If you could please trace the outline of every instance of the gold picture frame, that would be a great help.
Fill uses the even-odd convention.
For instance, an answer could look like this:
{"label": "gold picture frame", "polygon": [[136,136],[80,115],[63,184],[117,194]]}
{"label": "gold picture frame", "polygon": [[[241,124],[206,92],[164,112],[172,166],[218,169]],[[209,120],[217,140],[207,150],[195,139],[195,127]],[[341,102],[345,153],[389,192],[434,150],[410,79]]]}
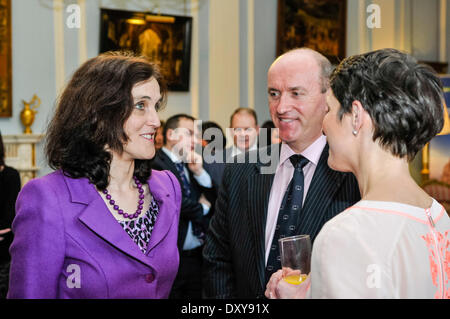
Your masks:
{"label": "gold picture frame", "polygon": [[11,40],[11,0],[0,0],[0,117],[12,117],[12,63]]}

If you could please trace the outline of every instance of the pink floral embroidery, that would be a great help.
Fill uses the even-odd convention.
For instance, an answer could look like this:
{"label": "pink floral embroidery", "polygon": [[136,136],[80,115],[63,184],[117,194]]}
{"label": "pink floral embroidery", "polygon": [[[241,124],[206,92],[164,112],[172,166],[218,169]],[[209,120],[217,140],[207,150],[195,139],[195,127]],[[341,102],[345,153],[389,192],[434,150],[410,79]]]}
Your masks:
{"label": "pink floral embroidery", "polygon": [[[450,249],[449,251],[450,243],[448,236],[449,232],[448,231],[444,233],[444,235],[436,231],[436,235],[438,242],[439,255],[443,257],[442,264],[443,269],[444,273],[442,275],[444,276],[443,280],[444,286],[443,288],[444,292],[444,298],[449,300],[450,296],[450,288],[446,289],[448,285],[450,276]],[[435,245],[434,241],[434,237],[430,232],[421,238],[426,242],[429,253],[430,269],[433,283],[438,289],[435,295],[436,299],[441,297],[438,282],[438,273],[440,272],[438,264],[438,260],[440,257],[435,255],[437,254],[434,249]]]}

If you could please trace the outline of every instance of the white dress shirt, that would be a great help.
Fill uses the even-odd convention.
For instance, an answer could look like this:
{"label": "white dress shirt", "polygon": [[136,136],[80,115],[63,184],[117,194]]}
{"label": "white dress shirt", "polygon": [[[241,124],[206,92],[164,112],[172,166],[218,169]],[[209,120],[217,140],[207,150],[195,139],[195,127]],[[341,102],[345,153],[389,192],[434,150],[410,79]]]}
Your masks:
{"label": "white dress shirt", "polygon": [[[286,190],[293,176],[294,168],[289,158],[296,153],[286,144],[282,143],[281,147],[280,158],[275,174],[270,194],[267,215],[266,229],[265,234],[265,259],[266,265],[268,259],[278,217],[279,210]],[[304,202],[316,168],[326,143],[326,137],[322,135],[300,154],[308,159],[309,163],[303,168],[304,178],[304,185],[303,202]]]}

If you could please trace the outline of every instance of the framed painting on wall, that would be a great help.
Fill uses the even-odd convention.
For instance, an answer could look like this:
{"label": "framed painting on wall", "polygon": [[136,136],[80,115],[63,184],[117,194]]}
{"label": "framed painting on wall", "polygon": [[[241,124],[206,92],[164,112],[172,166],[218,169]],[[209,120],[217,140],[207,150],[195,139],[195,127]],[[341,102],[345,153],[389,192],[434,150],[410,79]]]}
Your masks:
{"label": "framed painting on wall", "polygon": [[192,20],[192,17],[169,15],[155,15],[150,13],[107,9],[101,9],[100,46],[100,53],[112,50],[129,50],[139,54],[147,56],[151,61],[160,65],[164,76],[168,83],[169,90],[176,91],[189,91]]}
{"label": "framed painting on wall", "polygon": [[450,75],[441,76],[444,90],[444,95],[447,113],[444,115],[448,118],[444,122],[444,127],[442,132],[438,136],[434,137],[430,143],[429,170],[430,174],[428,178],[450,183],[450,121],[449,117],[450,111]]}
{"label": "framed painting on wall", "polygon": [[0,117],[12,117],[12,64],[11,41],[11,0],[0,0]]}
{"label": "framed painting on wall", "polygon": [[450,212],[450,115],[450,75],[444,75],[440,77],[443,83],[445,103],[444,122],[444,126],[441,132],[430,141],[429,146],[426,146],[422,154],[423,166],[425,169],[429,167],[428,171],[430,175],[424,176],[425,180],[422,184],[423,189],[439,202]]}
{"label": "framed painting on wall", "polygon": [[299,47],[307,47],[315,50],[321,53],[329,59],[335,65],[345,58],[346,18],[346,0],[278,0],[278,21],[277,44],[277,56],[291,49]]}

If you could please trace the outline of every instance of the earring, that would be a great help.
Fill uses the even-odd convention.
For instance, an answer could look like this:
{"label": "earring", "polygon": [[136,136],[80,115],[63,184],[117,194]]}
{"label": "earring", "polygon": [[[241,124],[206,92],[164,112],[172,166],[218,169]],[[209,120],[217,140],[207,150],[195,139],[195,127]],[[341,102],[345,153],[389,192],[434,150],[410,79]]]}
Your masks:
{"label": "earring", "polygon": [[358,132],[355,130],[353,130],[352,133],[355,137],[356,136]]}

